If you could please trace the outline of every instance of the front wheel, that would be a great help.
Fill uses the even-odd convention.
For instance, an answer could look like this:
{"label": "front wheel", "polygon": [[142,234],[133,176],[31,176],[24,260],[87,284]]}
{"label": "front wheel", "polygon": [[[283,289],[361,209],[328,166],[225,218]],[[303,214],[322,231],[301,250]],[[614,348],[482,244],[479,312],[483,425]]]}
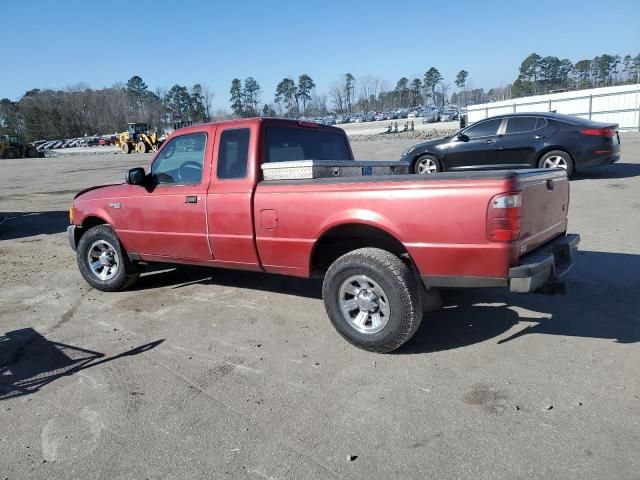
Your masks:
{"label": "front wheel", "polygon": [[442,171],[441,165],[437,158],[433,155],[421,155],[416,161],[413,169],[415,174],[430,174],[437,173]]}
{"label": "front wheel", "polygon": [[139,141],[136,146],[136,152],[141,154],[147,152],[147,146],[145,142],[143,141]]}
{"label": "front wheel", "polygon": [[398,348],[411,338],[421,323],[422,313],[418,283],[411,269],[398,257],[384,250],[376,248],[361,248],[348,253],[337,259],[327,271],[323,284],[323,298],[327,313],[336,330],[348,341],[361,349],[382,353],[390,352]]}
{"label": "front wheel", "polygon": [[126,253],[122,247],[114,230],[108,225],[98,225],[89,229],[80,239],[77,250],[77,260],[81,274],[92,287],[102,291],[116,291],[123,290],[132,285],[137,280],[139,273],[136,265],[130,261]]}
{"label": "front wheel", "polygon": [[569,178],[572,176],[574,169],[573,161],[570,155],[563,151],[559,150],[555,150],[547,153],[541,157],[538,164],[538,168],[560,168],[565,169]]}
{"label": "front wheel", "polygon": [[121,148],[122,152],[126,154],[130,154],[132,149],[131,150],[131,145],[127,142],[122,142],[121,144]]}

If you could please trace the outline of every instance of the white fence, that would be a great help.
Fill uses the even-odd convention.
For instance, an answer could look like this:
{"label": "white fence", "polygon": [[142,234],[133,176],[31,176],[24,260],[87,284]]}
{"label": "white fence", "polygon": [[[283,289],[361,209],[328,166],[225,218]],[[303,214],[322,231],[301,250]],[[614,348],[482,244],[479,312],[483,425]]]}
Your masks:
{"label": "white fence", "polygon": [[516,112],[534,112],[555,111],[559,113],[568,114],[603,122],[618,123],[621,130],[640,130],[640,84],[598,88],[526,97],[484,104],[472,105],[466,108],[468,124],[472,123],[485,118],[497,115]]}

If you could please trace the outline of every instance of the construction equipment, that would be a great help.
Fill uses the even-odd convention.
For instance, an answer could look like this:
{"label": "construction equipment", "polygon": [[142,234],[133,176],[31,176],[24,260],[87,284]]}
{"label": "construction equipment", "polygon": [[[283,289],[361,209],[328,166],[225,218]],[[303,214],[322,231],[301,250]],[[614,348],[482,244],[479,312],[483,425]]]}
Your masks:
{"label": "construction equipment", "polygon": [[156,152],[163,141],[159,139],[157,132],[151,130],[149,125],[145,123],[129,123],[127,130],[119,135],[118,142],[121,149],[124,153],[128,154],[135,150],[138,153]]}
{"label": "construction equipment", "polygon": [[0,135],[0,158],[12,159],[15,158],[35,158],[39,156],[37,149],[31,144],[24,144],[20,142],[18,136],[14,135]]}
{"label": "construction equipment", "polygon": [[191,121],[174,121],[173,123],[173,127],[174,131],[179,129],[189,127],[193,125],[193,122]]}

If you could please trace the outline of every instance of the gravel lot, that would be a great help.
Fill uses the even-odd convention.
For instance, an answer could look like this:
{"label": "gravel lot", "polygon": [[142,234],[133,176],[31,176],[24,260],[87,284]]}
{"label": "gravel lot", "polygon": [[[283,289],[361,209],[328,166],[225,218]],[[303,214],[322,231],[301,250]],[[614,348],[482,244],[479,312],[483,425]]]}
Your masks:
{"label": "gravel lot", "polygon": [[[327,478],[640,479],[640,193],[640,134],[622,134],[622,163],[583,174],[572,182],[570,230],[582,234],[581,253],[569,277],[567,296],[513,295],[501,290],[446,292],[444,310],[428,315],[414,339],[394,355],[376,355],[352,348],[332,328],[321,303],[319,282],[250,273],[186,268],[160,270],[147,274],[132,291],[108,294],[91,289],[81,278],[66,239],[67,209],[75,192],[88,185],[119,181],[128,167],[147,164],[149,155],[67,155],[54,158],[0,161],[0,215],[7,215],[0,232],[0,478],[205,478],[322,479]],[[358,159],[395,158],[415,140],[398,138],[353,145]]]}

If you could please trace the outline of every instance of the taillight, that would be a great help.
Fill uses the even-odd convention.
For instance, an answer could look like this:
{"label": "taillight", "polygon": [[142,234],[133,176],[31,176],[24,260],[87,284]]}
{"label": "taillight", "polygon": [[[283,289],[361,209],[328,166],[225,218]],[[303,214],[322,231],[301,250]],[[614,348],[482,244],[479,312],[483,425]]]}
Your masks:
{"label": "taillight", "polygon": [[593,129],[581,129],[580,132],[582,134],[591,136],[614,137],[616,133],[615,129],[609,128],[595,128]]}
{"label": "taillight", "polygon": [[521,217],[522,193],[505,193],[493,197],[489,205],[487,219],[487,236],[490,241],[497,242],[511,242],[519,239],[521,227]]}

